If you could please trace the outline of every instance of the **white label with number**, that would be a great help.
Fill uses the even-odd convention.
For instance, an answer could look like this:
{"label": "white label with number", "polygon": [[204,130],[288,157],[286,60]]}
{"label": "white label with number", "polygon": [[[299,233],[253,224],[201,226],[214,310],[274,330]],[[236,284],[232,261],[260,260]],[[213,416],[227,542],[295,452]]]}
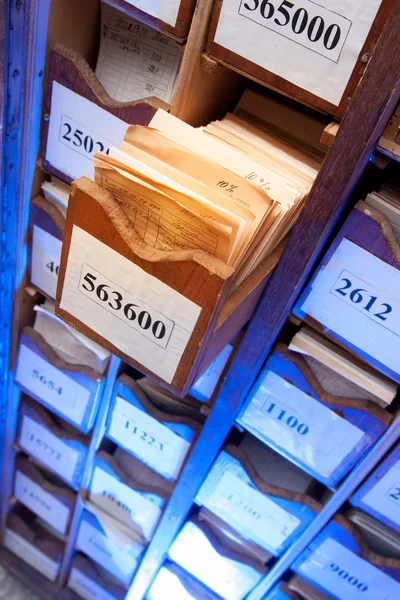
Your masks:
{"label": "white label with number", "polygon": [[311,0],[223,0],[219,21],[214,41],[218,44],[234,52],[265,69],[333,104],[338,105],[353,71],[359,55],[383,0],[338,0],[333,3],[331,0],[321,0],[317,3]]}
{"label": "white label with number", "polygon": [[52,89],[51,108],[46,151],[46,160],[56,169],[73,179],[84,176],[94,180],[94,168],[92,157],[97,150],[107,152],[111,146],[119,147],[123,140],[128,124],[105,110],[57,82],[53,80]]}
{"label": "white label with number", "polygon": [[191,444],[152,417],[120,397],[117,397],[109,429],[109,434],[122,447],[131,452],[145,463],[168,479],[175,479],[179,472]]}
{"label": "white label with number", "polygon": [[398,600],[400,596],[400,584],[374,566],[331,538],[329,538],[320,545],[298,569],[298,573],[313,581],[340,600]]}
{"label": "white label with number", "polygon": [[79,549],[121,580],[125,585],[129,585],[130,581],[138,563],[138,558],[126,550],[121,550],[103,533],[84,519],[81,522],[77,538],[76,546]]}
{"label": "white label with number", "polygon": [[85,600],[114,600],[114,596],[105,591],[105,590],[86,575],[73,566],[68,582],[68,587],[77,593],[79,597],[83,598]]}
{"label": "white label with number", "polygon": [[31,265],[31,283],[41,290],[51,298],[55,299],[62,244],[61,241],[36,225],[33,226]]}
{"label": "white label with number", "polygon": [[78,452],[74,449],[70,447],[47,429],[29,417],[25,415],[23,419],[20,436],[18,441],[22,449],[68,481],[73,481],[73,477],[78,459]]}
{"label": "white label with number", "polygon": [[361,499],[363,503],[391,520],[395,523],[400,526],[400,461],[397,461],[387,472]]}
{"label": "white label with number", "polygon": [[120,350],[169,383],[171,383],[184,351],[188,343],[201,311],[201,307],[189,300],[130,261],[75,225],[72,232],[71,242],[60,308],[68,312],[110,342]]}
{"label": "white label with number", "polygon": [[269,371],[260,387],[238,421],[255,435],[260,434],[324,477],[329,477],[334,471],[351,452],[364,436],[364,432],[344,419],[338,416],[327,407],[271,371]]}
{"label": "white label with number", "polygon": [[64,535],[66,532],[70,512],[68,507],[61,502],[52,494],[44,489],[37,483],[21,472],[17,471],[15,477],[14,494],[17,499],[45,521],[50,524],[58,531]]}
{"label": "white label with number", "polygon": [[248,485],[229,472],[225,471],[208,501],[206,507],[232,525],[243,535],[248,537],[267,549],[278,550],[281,545],[293,532],[301,522],[298,518],[286,511],[262,493]]}
{"label": "white label with number", "polygon": [[163,21],[169,25],[175,26],[177,19],[180,6],[182,0],[166,0],[149,3],[148,0],[125,0],[131,5],[154,17]]}
{"label": "white label with number", "polygon": [[90,397],[90,392],[86,388],[82,386],[23,344],[21,344],[19,352],[19,356],[16,375],[16,381],[22,385],[28,390],[75,423],[81,426]]}
{"label": "white label with number", "polygon": [[4,546],[6,547],[32,567],[40,572],[51,581],[55,581],[59,570],[59,564],[48,557],[47,555],[36,548],[22,537],[15,533],[12,529],[6,528],[4,540]]}
{"label": "white label with number", "polygon": [[92,502],[119,521],[136,530],[139,530],[145,539],[150,539],[162,512],[160,508],[139,493],[110,474],[96,466],[94,470],[92,481],[90,486],[89,497]]}
{"label": "white label with number", "polygon": [[344,238],[325,267],[320,270],[310,292],[300,308],[311,317],[360,350],[363,356],[368,355],[385,365],[397,373],[400,373],[400,354],[398,350],[400,339],[400,271],[386,263],[367,251]]}

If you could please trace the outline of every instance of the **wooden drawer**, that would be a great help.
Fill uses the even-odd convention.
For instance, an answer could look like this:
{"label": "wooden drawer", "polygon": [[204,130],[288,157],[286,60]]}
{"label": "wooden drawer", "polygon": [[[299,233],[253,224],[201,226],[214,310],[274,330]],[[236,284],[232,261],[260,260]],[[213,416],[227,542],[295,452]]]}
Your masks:
{"label": "wooden drawer", "polygon": [[175,416],[159,410],[153,405],[135,381],[123,374],[118,380],[114,390],[107,422],[106,436],[124,449],[156,471],[165,478],[173,481],[177,478],[183,463],[196,434],[200,432],[201,426],[198,422],[186,416]]}
{"label": "wooden drawer", "polygon": [[61,423],[57,424],[56,420],[41,406],[25,396],[20,402],[19,419],[16,438],[17,446],[35,460],[56,474],[74,489],[78,489],[86,459],[87,451],[89,444],[89,438],[62,427]]}
{"label": "wooden drawer", "polygon": [[[281,555],[311,522],[321,507],[312,495],[311,489],[313,482],[311,478],[252,437],[251,444],[243,449],[228,445],[219,455],[196,498],[196,502],[215,514],[226,522],[242,536],[275,555]],[[279,480],[283,482],[279,488]]]}
{"label": "wooden drawer", "polygon": [[[180,396],[188,392],[195,379],[199,377],[240,330],[252,314],[270,275],[283,249],[282,243],[230,296],[228,291],[234,269],[202,250],[184,250],[167,252],[151,249],[139,238],[111,193],[82,177],[73,184],[68,210],[58,284],[56,314],[68,323],[150,377]],[[117,312],[102,301],[104,285],[110,286],[110,292],[116,289],[123,299]],[[146,317],[146,331],[140,325]],[[133,304],[137,306],[136,312],[132,312]],[[88,284],[85,277],[93,283]]]}
{"label": "wooden drawer", "polygon": [[120,586],[118,580],[114,579],[109,573],[97,565],[81,554],[76,554],[73,558],[71,568],[67,585],[69,589],[73,590],[78,596],[84,600],[123,600],[126,594],[126,590]]}
{"label": "wooden drawer", "polygon": [[398,105],[383,133],[377,144],[377,148],[383,153],[398,161],[400,160],[400,105]]}
{"label": "wooden drawer", "polygon": [[267,363],[262,376],[255,389],[251,392],[249,401],[239,416],[238,422],[262,441],[328,486],[334,486],[353,467],[366,451],[383,433],[391,421],[391,415],[371,401],[332,395],[324,389],[303,357],[279,343]]}
{"label": "wooden drawer", "polygon": [[398,351],[398,342],[400,331],[400,302],[399,298],[400,280],[400,250],[387,218],[375,209],[361,201],[350,214],[322,261],[319,267],[297,302],[294,309],[294,314],[350,350],[377,369],[399,383],[400,379],[400,355]]}
{"label": "wooden drawer", "polygon": [[62,240],[65,223],[65,218],[57,208],[42,196],[36,196],[31,202],[30,214],[29,257],[29,279],[32,286],[51,299],[55,299],[60,261],[62,244]]}
{"label": "wooden drawer", "polygon": [[15,470],[13,494],[15,498],[43,520],[48,523],[58,532],[63,535],[67,533],[71,520],[76,498],[74,493],[49,473],[41,469],[29,460],[21,455],[15,460]]}
{"label": "wooden drawer", "polygon": [[125,452],[121,448],[117,448],[113,453],[99,451],[95,457],[89,488],[89,500],[94,504],[134,531],[140,534],[145,540],[150,540],[162,513],[163,508],[171,493],[173,488],[172,484],[137,459]]}
{"label": "wooden drawer", "polygon": [[227,536],[198,517],[187,522],[180,531],[168,552],[169,558],[225,600],[242,600],[259,581],[266,572],[264,564],[248,554],[242,545],[231,535]]}
{"label": "wooden drawer", "polygon": [[400,534],[400,445],[392,450],[355,493],[351,499],[351,504],[362,509],[380,521],[391,527]]}
{"label": "wooden drawer", "polygon": [[283,581],[274,588],[270,593],[265,596],[264,600],[333,600],[332,596],[327,594],[320,589],[314,586],[307,581],[297,576],[293,576],[288,582]]}
{"label": "wooden drawer", "polygon": [[237,0],[216,1],[209,36],[207,51],[211,56],[225,65],[259,82],[320,110],[341,117],[357,87],[394,3],[389,1],[367,1],[355,4],[350,1],[344,2],[333,11],[330,3],[325,1],[316,4],[308,0],[284,4],[274,0],[265,2],[254,0],[244,3]]}
{"label": "wooden drawer", "polygon": [[81,551],[118,579],[123,587],[128,588],[145,547],[142,540],[131,532],[127,532],[125,528],[114,519],[92,505],[87,504],[79,527],[76,544],[76,549]]}
{"label": "wooden drawer", "polygon": [[400,587],[400,558],[389,558],[372,551],[357,528],[346,518],[341,515],[337,515],[334,520],[329,523],[295,562],[291,569],[302,577],[339,600],[349,600],[360,597],[370,600],[384,599],[395,600],[399,597]]}
{"label": "wooden drawer", "polygon": [[48,90],[45,102],[45,116],[42,131],[43,168],[68,183],[84,174],[93,179],[94,175],[92,156],[96,150],[108,150],[110,146],[119,147],[129,124],[147,125],[158,108],[168,109],[168,105],[154,97],[144,100],[125,103],[115,101],[108,94],[82,56],[73,50],[57,43],[50,52],[49,67]]}
{"label": "wooden drawer", "polygon": [[179,600],[220,600],[222,598],[207,588],[199,581],[194,578],[177,564],[167,561],[159,571],[147,595],[147,600],[165,600],[165,590],[167,590],[172,598],[179,598]]}
{"label": "wooden drawer", "polygon": [[92,428],[96,418],[100,400],[105,381],[104,377],[86,365],[73,364],[63,360],[45,340],[39,332],[29,327],[25,327],[20,339],[16,370],[16,382],[23,391],[84,433],[89,432]]}
{"label": "wooden drawer", "polygon": [[35,522],[36,518],[34,514],[27,510],[20,507],[9,514],[7,520],[3,545],[32,567],[44,575],[48,579],[54,582],[58,574],[64,550],[64,544],[44,529],[39,523]]}
{"label": "wooden drawer", "polygon": [[195,0],[174,0],[167,2],[159,2],[150,4],[144,0],[106,0],[107,4],[111,5],[154,28],[181,38],[185,38],[189,32],[192,17],[195,6]]}

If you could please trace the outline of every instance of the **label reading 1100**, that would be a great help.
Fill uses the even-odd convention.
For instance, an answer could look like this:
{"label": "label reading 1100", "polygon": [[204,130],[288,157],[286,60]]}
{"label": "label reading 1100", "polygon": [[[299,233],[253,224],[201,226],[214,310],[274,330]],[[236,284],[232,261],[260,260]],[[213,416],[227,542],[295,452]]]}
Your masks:
{"label": "label reading 1100", "polygon": [[82,267],[78,290],[131,327],[159,346],[165,349],[167,346],[174,327],[175,323],[171,320],[122,288],[91,267],[84,263]]}
{"label": "label reading 1100", "polygon": [[238,12],[241,16],[245,17],[262,26],[322,56],[337,63],[353,22],[345,16],[341,15],[310,0],[241,0]]}

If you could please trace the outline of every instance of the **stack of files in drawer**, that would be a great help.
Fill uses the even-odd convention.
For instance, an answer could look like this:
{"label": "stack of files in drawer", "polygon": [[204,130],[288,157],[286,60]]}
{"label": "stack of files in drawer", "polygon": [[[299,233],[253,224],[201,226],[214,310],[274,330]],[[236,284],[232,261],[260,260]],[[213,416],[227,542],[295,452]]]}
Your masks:
{"label": "stack of files in drawer", "polygon": [[274,588],[263,600],[333,600],[333,597],[324,592],[319,588],[313,585],[309,582],[294,574],[288,581],[283,581]]}
{"label": "stack of files in drawer", "polygon": [[[135,230],[148,246],[163,250],[190,249],[203,249],[235,269],[235,286],[239,285],[282,240],[296,219],[317,174],[321,158],[316,159],[312,150],[296,147],[262,129],[262,123],[257,127],[232,114],[198,131],[159,108],[148,127],[133,126],[129,127],[120,148],[111,148],[108,154],[97,152],[94,157],[95,181],[112,192]],[[156,216],[160,231],[152,223],[152,210]]]}
{"label": "stack of files in drawer", "polygon": [[201,429],[201,424],[205,419],[199,411],[199,403],[194,400],[185,402],[163,393],[159,387],[153,388],[149,383],[142,380],[136,381],[126,375],[121,375],[117,381],[114,390],[107,422],[106,436],[119,446],[165,478],[170,481],[176,480],[192,442]]}
{"label": "stack of files in drawer", "polygon": [[337,514],[314,539],[292,566],[292,570],[338,600],[351,600],[361,597],[367,600],[375,600],[382,598],[389,600],[398,600],[400,592],[400,535],[360,510],[352,509],[343,514]]}
{"label": "stack of files in drawer", "polygon": [[[271,558],[271,554],[248,542],[228,525],[203,507],[198,514],[186,522],[174,541],[168,552],[168,558],[174,565],[172,569],[168,562],[161,570],[149,593],[151,600],[161,600],[162,582],[170,580],[177,589],[186,591],[182,598],[199,598],[231,600],[241,600],[260,580],[267,571],[266,565]],[[179,566],[181,570],[176,571],[175,565]],[[208,590],[201,593],[196,590]],[[174,575],[170,573],[171,569]]]}
{"label": "stack of files in drawer", "polygon": [[60,539],[56,531],[51,529],[47,524],[24,507],[18,506],[11,511],[7,518],[4,541],[4,546],[35,569],[41,572],[45,577],[54,582],[56,580],[60,567],[65,545]]}
{"label": "stack of files in drawer", "polygon": [[238,419],[239,423],[257,437],[326,485],[333,486],[353,467],[371,445],[381,436],[392,420],[392,415],[385,409],[391,405],[398,388],[393,382],[309,328],[302,327],[292,340],[289,347],[282,343],[277,345]]}
{"label": "stack of files in drawer", "polygon": [[23,391],[84,433],[88,433],[92,428],[96,418],[101,396],[105,382],[105,376],[110,354],[102,348],[63,322],[54,315],[54,304],[47,300],[43,305],[34,307],[36,312],[34,327],[25,327],[21,336],[16,369],[16,381]]}
{"label": "stack of files in drawer", "polygon": [[223,520],[240,535],[250,542],[277,556],[283,553],[307,527],[321,508],[316,499],[316,492],[318,487],[312,477],[270,449],[247,432],[238,448],[229,444],[218,456],[196,498],[196,502]]}

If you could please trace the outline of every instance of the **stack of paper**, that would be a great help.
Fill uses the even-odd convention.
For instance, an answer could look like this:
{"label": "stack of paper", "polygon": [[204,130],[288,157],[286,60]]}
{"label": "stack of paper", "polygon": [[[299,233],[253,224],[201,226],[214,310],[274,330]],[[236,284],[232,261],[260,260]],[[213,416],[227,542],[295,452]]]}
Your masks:
{"label": "stack of paper", "polygon": [[390,223],[397,242],[400,244],[400,185],[394,182],[382,186],[379,192],[373,192],[367,195],[365,202],[382,213],[383,215],[387,217]]}
{"label": "stack of paper", "polygon": [[384,408],[391,404],[397,392],[397,387],[394,382],[377,372],[357,358],[334,344],[308,327],[303,326],[293,338],[289,346],[289,350],[300,353],[304,356],[310,368],[319,382],[326,391],[335,395],[351,398],[370,400]]}
{"label": "stack of paper", "polygon": [[295,146],[233,115],[200,129],[196,129],[159,109],[148,127],[130,126],[120,149],[111,148],[108,155],[97,152],[94,158],[96,182],[112,192],[137,232],[150,247],[166,251],[182,249],[201,249],[235,268],[234,290],[279,243],[285,237],[297,218],[318,171],[319,162]]}
{"label": "stack of paper", "polygon": [[42,191],[45,198],[49,202],[58,209],[61,214],[66,217],[70,190],[70,186],[62,181],[56,177],[52,175],[50,181],[43,182],[42,186]]}
{"label": "stack of paper", "polygon": [[356,526],[372,551],[383,556],[400,559],[400,535],[389,527],[380,522],[369,515],[358,509],[350,509],[346,514],[347,518]]}
{"label": "stack of paper", "polygon": [[200,411],[200,407],[199,403],[188,395],[183,398],[179,398],[170,392],[166,390],[151,380],[145,377],[137,380],[136,382],[151,401],[159,410],[174,415],[184,415],[192,418],[201,423],[204,423],[205,417]]}

